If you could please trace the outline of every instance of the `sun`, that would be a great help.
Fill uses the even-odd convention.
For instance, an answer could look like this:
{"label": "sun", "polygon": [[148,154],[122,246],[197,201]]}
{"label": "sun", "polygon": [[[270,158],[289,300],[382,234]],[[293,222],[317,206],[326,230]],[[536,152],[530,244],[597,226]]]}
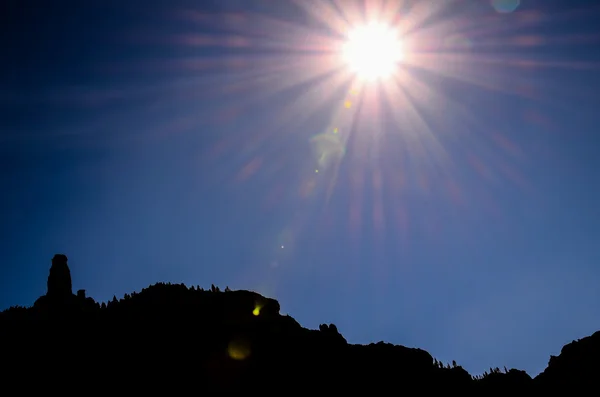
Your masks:
{"label": "sun", "polygon": [[366,80],[372,81],[386,78],[393,74],[402,59],[403,52],[401,40],[396,30],[382,23],[371,23],[366,25],[354,28],[348,35],[347,40],[344,44],[342,52],[344,60],[352,71],[359,77]]}

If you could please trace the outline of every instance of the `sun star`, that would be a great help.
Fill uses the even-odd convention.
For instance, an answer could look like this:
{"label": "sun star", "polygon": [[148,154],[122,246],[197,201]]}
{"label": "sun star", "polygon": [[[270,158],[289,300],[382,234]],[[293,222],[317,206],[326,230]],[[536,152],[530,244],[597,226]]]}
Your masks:
{"label": "sun star", "polygon": [[353,72],[360,78],[371,81],[376,80],[385,79],[393,74],[402,58],[402,44],[396,30],[384,24],[378,23],[372,23],[367,25],[358,27],[352,30],[348,35],[347,40],[343,47],[342,53],[345,61]]}

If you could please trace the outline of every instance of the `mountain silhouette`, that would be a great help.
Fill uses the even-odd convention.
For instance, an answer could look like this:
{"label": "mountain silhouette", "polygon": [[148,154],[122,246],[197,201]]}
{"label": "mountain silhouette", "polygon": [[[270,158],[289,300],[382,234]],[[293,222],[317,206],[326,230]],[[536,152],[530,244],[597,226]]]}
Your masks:
{"label": "mountain silhouette", "polygon": [[48,278],[48,291],[30,307],[12,307],[0,313],[2,385],[6,392],[15,393],[55,389],[58,393],[72,391],[83,393],[108,392],[167,392],[174,393],[237,392],[278,393],[387,392],[395,394],[427,390],[473,392],[551,390],[559,386],[566,391],[595,385],[595,375],[599,372],[600,332],[564,346],[559,356],[550,358],[548,367],[534,379],[521,370],[492,368],[482,375],[472,376],[458,364],[442,364],[424,350],[379,342],[366,345],[349,344],[334,324],[322,324],[317,331],[304,328],[290,316],[281,315],[279,302],[250,291],[222,291],[213,285],[208,289],[180,284],[159,283],[107,303],[98,303],[82,290],[72,294],[71,277],[66,255],[54,255]]}

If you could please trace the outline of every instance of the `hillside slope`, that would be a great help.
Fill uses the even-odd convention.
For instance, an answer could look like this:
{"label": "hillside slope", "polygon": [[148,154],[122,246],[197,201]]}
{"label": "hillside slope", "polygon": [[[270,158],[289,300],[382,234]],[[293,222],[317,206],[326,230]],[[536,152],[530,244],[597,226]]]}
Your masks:
{"label": "hillside slope", "polygon": [[279,315],[279,302],[249,291],[221,291],[213,285],[208,291],[198,287],[159,283],[106,304],[99,304],[80,290],[75,296],[71,290],[70,273],[65,255],[55,255],[48,280],[48,292],[28,308],[14,307],[0,313],[0,336],[2,343],[3,386],[17,385],[23,393],[51,385],[82,390],[180,391],[247,392],[348,392],[401,391],[410,388],[465,391],[542,389],[557,386],[581,387],[593,382],[593,376],[600,368],[596,361],[600,348],[600,332],[564,347],[559,357],[553,357],[547,369],[534,379],[520,370],[502,371],[495,369],[475,379],[457,364],[443,366],[424,350],[383,343],[364,345],[349,345],[334,325],[321,325],[319,331],[302,328],[292,317]]}

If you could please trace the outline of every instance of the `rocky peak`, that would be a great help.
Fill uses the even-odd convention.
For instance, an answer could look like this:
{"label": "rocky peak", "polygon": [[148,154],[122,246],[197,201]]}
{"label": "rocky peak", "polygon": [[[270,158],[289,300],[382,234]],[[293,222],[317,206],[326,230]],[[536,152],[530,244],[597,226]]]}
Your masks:
{"label": "rocky peak", "polygon": [[72,284],[70,270],[67,263],[67,259],[66,255],[61,254],[57,254],[53,257],[47,284],[47,296],[52,297],[70,297],[72,294]]}

